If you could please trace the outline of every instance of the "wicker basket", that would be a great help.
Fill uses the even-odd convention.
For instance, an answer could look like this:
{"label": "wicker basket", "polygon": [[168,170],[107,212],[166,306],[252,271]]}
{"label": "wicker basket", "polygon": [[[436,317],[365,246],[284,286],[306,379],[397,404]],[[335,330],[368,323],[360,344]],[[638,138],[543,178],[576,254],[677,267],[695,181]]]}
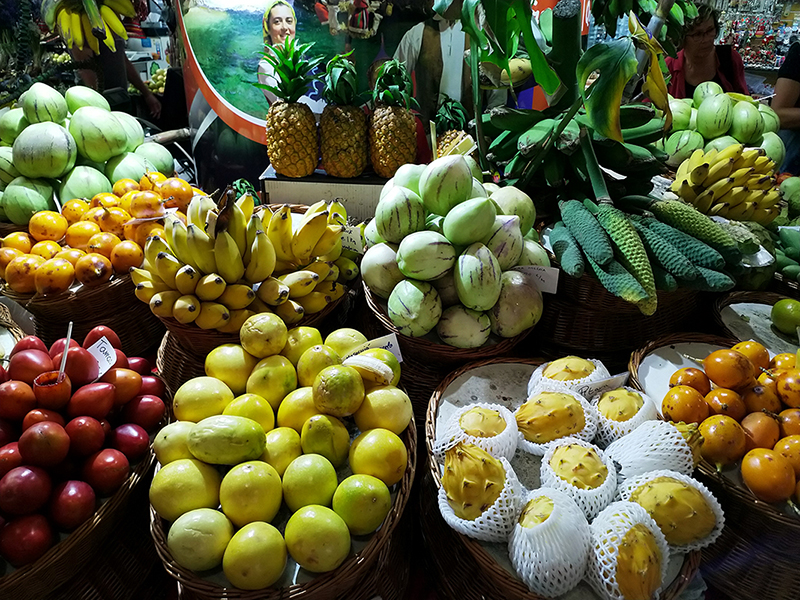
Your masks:
{"label": "wicker basket", "polygon": [[796,299],[800,299],[800,284],[795,280],[785,277],[780,272],[775,272],[772,282],[769,287],[769,291],[787,296]]}
{"label": "wicker basket", "polygon": [[0,328],[3,328],[9,331],[13,338],[18,341],[25,336],[24,332],[12,318],[9,308],[0,302]]}
{"label": "wicker basket", "polygon": [[418,360],[440,365],[452,365],[507,355],[531,332],[531,328],[512,338],[503,339],[495,344],[486,344],[478,348],[470,349],[463,349],[436,342],[423,337],[412,337],[401,334],[375,296],[364,282],[363,286],[366,303],[372,314],[384,330],[384,336],[387,332],[396,334],[403,353],[413,354]]}
{"label": "wicker basket", "polygon": [[[433,444],[436,437],[436,421],[441,400],[448,387],[457,379],[469,371],[484,366],[506,363],[528,365],[533,368],[541,364],[541,360],[527,359],[501,358],[472,363],[454,371],[443,380],[431,397],[426,422],[426,444],[428,456],[428,468],[420,502],[421,513],[424,520],[423,533],[434,571],[432,579],[436,582],[438,592],[447,598],[455,600],[498,600],[510,598],[522,600],[544,600],[541,596],[531,592],[524,583],[511,572],[499,564],[480,542],[458,533],[450,528],[441,517],[436,499],[441,482],[439,470],[433,454]],[[662,600],[671,600],[676,598],[696,574],[700,563],[700,552],[687,554],[678,576],[660,596]]]}
{"label": "wicker basket", "polygon": [[[703,550],[704,560],[713,557],[714,563],[708,565],[710,577],[715,586],[736,591],[734,597],[753,598],[757,589],[759,597],[775,599],[800,598],[800,565],[789,561],[779,570],[773,557],[793,557],[800,552],[800,518],[787,514],[771,504],[757,500],[745,487],[718,473],[715,467],[706,461],[701,461],[696,472],[698,477],[718,499],[725,513],[726,521],[722,536],[714,545]],[[652,342],[632,354],[629,366],[631,386],[643,391],[643,386],[638,377],[638,369],[645,357],[656,349],[673,344],[692,342],[731,347],[738,340],[702,334],[675,334]],[[730,573],[736,572],[750,584],[740,588],[741,580],[736,578],[721,582],[727,576],[717,573],[717,562]],[[778,572],[782,581],[774,581]],[[754,566],[750,561],[762,562]]]}
{"label": "wicker basket", "polygon": [[738,338],[735,334],[725,323],[722,318],[722,310],[728,306],[740,303],[749,303],[770,305],[774,305],[777,301],[788,297],[774,292],[756,291],[735,291],[722,296],[717,299],[714,304],[714,317],[716,322],[723,334],[730,338]]}
{"label": "wicker basket", "polygon": [[28,225],[17,225],[12,223],[0,222],[0,237],[4,237],[12,233],[17,232],[28,232]]}
{"label": "wicker basket", "polygon": [[[201,577],[177,564],[173,559],[167,547],[165,521],[151,508],[150,514],[151,520],[150,529],[157,551],[168,574],[176,580],[189,599],[196,600],[275,600],[299,597],[309,600],[352,599],[372,598],[382,584],[379,578],[385,578],[383,566],[388,568],[392,565],[381,565],[381,560],[388,561],[401,549],[391,549],[392,543],[401,543],[404,539],[397,528],[409,498],[416,468],[417,431],[413,419],[401,437],[408,452],[408,467],[399,485],[399,489],[392,507],[381,527],[359,553],[350,556],[335,570],[319,575],[309,582],[281,588],[270,588],[251,591],[222,587]],[[401,574],[400,579],[407,578]]]}
{"label": "wicker basket", "polygon": [[81,287],[50,297],[40,297],[28,294],[18,294],[4,284],[2,294],[20,304],[33,315],[36,334],[48,347],[58,339],[65,336],[68,322],[73,321],[72,337],[80,342],[90,330],[99,325],[106,325],[116,332],[121,341],[124,353],[129,356],[145,355],[156,347],[163,335],[165,330],[158,318],[154,316],[147,305],[136,298],[130,275],[125,274],[95,287]]}
{"label": "wicker basket", "polygon": [[[91,563],[93,572],[98,566],[98,558],[102,549],[107,546],[112,533],[129,527],[130,512],[135,509],[132,496],[135,490],[148,482],[156,459],[151,451],[133,470],[131,475],[119,490],[95,512],[94,516],[76,529],[65,539],[53,547],[36,562],[11,572],[0,578],[0,598],[18,600],[42,600],[55,589],[63,585],[70,589],[73,578]],[[60,594],[56,597],[84,598],[85,596]],[[100,582],[96,579],[84,581],[85,585],[94,585]],[[114,596],[115,600],[123,596]],[[91,571],[83,574],[90,575]]]}

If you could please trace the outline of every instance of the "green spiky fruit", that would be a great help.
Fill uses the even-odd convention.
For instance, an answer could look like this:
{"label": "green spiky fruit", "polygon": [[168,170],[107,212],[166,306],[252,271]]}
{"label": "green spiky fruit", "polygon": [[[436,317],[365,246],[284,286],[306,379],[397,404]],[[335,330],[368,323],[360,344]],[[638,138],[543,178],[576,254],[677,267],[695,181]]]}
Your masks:
{"label": "green spiky fruit", "polygon": [[608,476],[608,470],[601,458],[593,448],[589,448],[576,444],[569,444],[558,447],[553,453],[549,462],[550,467],[557,476],[579,489],[595,489],[601,486]]}
{"label": "green spiky fruit", "polygon": [[583,408],[579,401],[573,396],[565,393],[545,391],[533,396],[520,406],[515,415],[519,430],[528,441],[539,444],[546,443],[559,438],[579,433],[585,426],[585,416]]}
{"label": "green spiky fruit", "polygon": [[597,409],[601,415],[610,420],[618,422],[624,422],[629,420],[637,414],[644,404],[641,394],[627,390],[623,388],[620,388],[603,393],[598,402]]}
{"label": "green spiky fruit", "polygon": [[716,525],[716,516],[703,494],[696,488],[672,477],[664,476],[652,480],[635,489],[630,496],[630,500],[642,506],[656,522],[669,543],[673,545],[686,545],[705,538],[713,531]]}
{"label": "green spiky fruit", "polygon": [[501,462],[485,451],[471,444],[460,443],[446,452],[444,473],[442,479],[442,484],[447,496],[448,503],[458,517],[467,520],[475,520],[495,503],[499,497],[505,484],[505,470]]}
{"label": "green spiky fruit", "polygon": [[467,411],[460,417],[459,424],[462,430],[469,435],[476,437],[486,438],[498,435],[504,431],[506,427],[506,422],[497,410],[490,409],[482,407],[476,407]]}

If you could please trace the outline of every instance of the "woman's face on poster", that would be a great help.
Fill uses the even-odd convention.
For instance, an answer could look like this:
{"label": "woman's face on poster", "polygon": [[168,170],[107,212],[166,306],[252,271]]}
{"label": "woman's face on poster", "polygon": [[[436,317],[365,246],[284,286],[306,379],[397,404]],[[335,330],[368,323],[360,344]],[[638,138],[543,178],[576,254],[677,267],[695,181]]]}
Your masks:
{"label": "woman's face on poster", "polygon": [[290,7],[284,4],[276,4],[270,11],[268,21],[268,31],[273,45],[283,45],[287,37],[294,38],[295,34],[296,24],[294,14]]}

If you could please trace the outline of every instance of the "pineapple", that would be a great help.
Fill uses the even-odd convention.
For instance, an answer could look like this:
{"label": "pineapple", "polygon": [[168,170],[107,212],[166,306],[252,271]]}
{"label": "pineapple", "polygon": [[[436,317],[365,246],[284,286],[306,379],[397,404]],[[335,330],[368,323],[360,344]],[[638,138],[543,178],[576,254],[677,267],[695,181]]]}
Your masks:
{"label": "pineapple", "polygon": [[369,133],[369,143],[371,163],[374,170],[378,175],[387,178],[393,177],[397,169],[404,164],[413,163],[416,158],[416,125],[414,117],[409,108],[413,100],[411,96],[412,86],[411,81],[403,65],[395,60],[389,60],[383,65],[377,78],[373,94],[374,109],[370,120]]}
{"label": "pineapple", "polygon": [[315,115],[308,106],[298,102],[315,78],[312,72],[322,61],[322,56],[308,59],[304,56],[314,44],[296,44],[295,39],[287,37],[283,46],[272,46],[269,51],[263,53],[265,60],[271,64],[275,71],[276,85],[255,84],[275,94],[279,99],[270,106],[266,116],[266,135],[268,154],[271,163],[278,174],[295,178],[304,177],[313,173],[318,163],[319,153]]}
{"label": "pineapple", "polygon": [[327,103],[320,120],[320,139],[322,166],[329,175],[344,178],[352,178],[361,174],[367,163],[367,125],[365,113],[357,106],[357,75],[355,67],[345,55],[337,55],[327,65],[323,97]]}
{"label": "pineapple", "polygon": [[[467,112],[461,103],[446,95],[442,94],[441,101],[434,119],[436,125],[437,139],[436,157],[434,158],[443,156],[446,150],[468,135],[465,131],[468,120]],[[473,158],[477,159],[476,152],[473,152]]]}

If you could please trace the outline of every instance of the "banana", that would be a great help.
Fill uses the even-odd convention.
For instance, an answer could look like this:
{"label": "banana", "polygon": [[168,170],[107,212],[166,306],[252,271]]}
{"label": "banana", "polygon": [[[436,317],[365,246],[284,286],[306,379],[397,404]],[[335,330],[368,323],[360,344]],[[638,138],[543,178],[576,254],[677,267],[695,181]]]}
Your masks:
{"label": "banana", "polygon": [[149,303],[152,297],[156,294],[162,292],[170,291],[170,288],[166,284],[162,283],[148,281],[144,281],[136,285],[134,292],[137,298],[144,302]]}
{"label": "banana", "polygon": [[725,216],[730,207],[730,204],[726,202],[720,202],[711,206],[707,214],[710,216],[718,215],[721,216]]}
{"label": "banana", "polygon": [[[696,149],[690,156],[690,157],[683,162],[687,162],[687,166],[684,172],[688,174],[698,166],[706,162],[704,159],[705,155],[702,149]],[[679,169],[680,172],[680,166]]]}
{"label": "banana", "polygon": [[128,36],[124,26],[115,12],[106,4],[100,6],[100,13],[108,29],[112,29],[110,30],[124,40],[128,40]]}
{"label": "banana", "polygon": [[71,13],[66,9],[60,8],[56,17],[56,21],[61,36],[68,48],[71,49],[75,42],[74,37],[74,33],[72,30],[72,24]]}
{"label": "banana", "polygon": [[325,279],[325,281],[338,281],[339,275],[339,270],[338,266],[334,263],[333,262],[330,273],[328,275]]}
{"label": "banana", "polygon": [[326,279],[330,273],[335,263],[329,262],[321,261],[317,260],[304,267],[304,270],[313,271],[319,275],[319,281],[322,281]]}
{"label": "banana", "polygon": [[136,285],[140,283],[147,282],[167,286],[156,273],[142,268],[130,268],[131,281]]}
{"label": "banana", "polygon": [[40,16],[50,30],[54,30],[57,22],[57,16],[62,8],[63,0],[43,0],[39,9]]}
{"label": "banana", "polygon": [[268,237],[262,230],[256,231],[256,236],[252,246],[250,261],[245,270],[244,277],[245,281],[253,284],[263,281],[272,275],[275,269],[276,259],[275,251]]}
{"label": "banana", "polygon": [[230,317],[227,323],[221,327],[218,327],[217,330],[223,333],[239,333],[240,330],[245,321],[256,313],[248,309],[242,309],[238,310],[230,310]]}
{"label": "banana", "polygon": [[346,291],[346,287],[339,283],[332,281],[325,281],[320,283],[315,287],[314,291],[323,293],[331,297],[333,301],[337,300],[343,296]]}
{"label": "banana", "polygon": [[744,186],[738,186],[730,189],[724,196],[719,198],[716,202],[727,203],[732,207],[744,202],[747,199],[750,189]]}
{"label": "banana", "polygon": [[256,294],[256,296],[248,307],[248,309],[256,314],[263,313],[271,313],[273,308],[264,302]]}
{"label": "banana", "polygon": [[296,323],[303,319],[305,313],[303,307],[295,301],[291,299],[273,308],[273,310],[284,322],[288,326]]}
{"label": "banana", "polygon": [[762,148],[751,148],[744,151],[740,157],[734,162],[734,171],[743,168],[750,168],[754,167],[756,159],[760,156],[766,155]]}
{"label": "banana", "polygon": [[206,233],[210,239],[214,240],[216,238],[217,222],[219,215],[216,209],[212,209],[205,213],[205,222],[202,228]]}
{"label": "banana", "polygon": [[254,213],[255,204],[255,200],[253,196],[248,193],[244,193],[236,202],[236,206],[241,210],[245,217],[245,221],[249,222]]}
{"label": "banana", "polygon": [[733,170],[730,177],[734,179],[734,187],[739,186],[743,186],[750,178],[754,171],[753,167],[745,167]]}
{"label": "banana", "polygon": [[703,162],[707,162],[711,165],[713,165],[714,161],[715,161],[718,154],[718,150],[716,149],[712,149],[705,153]]}
{"label": "banana", "polygon": [[372,382],[381,385],[391,385],[394,378],[394,372],[387,364],[375,358],[358,354],[345,359],[342,364],[355,369],[361,375],[363,380]]}
{"label": "banana", "polygon": [[757,208],[757,204],[751,203],[742,215],[740,220],[747,221],[751,220],[754,213]]}
{"label": "banana", "polygon": [[755,202],[746,201],[730,209],[727,214],[727,218],[738,221],[747,220],[746,214],[752,214],[756,206]]}
{"label": "banana", "polygon": [[228,222],[227,232],[233,239],[239,251],[240,256],[244,256],[247,248],[247,234],[248,220],[242,210],[238,205],[234,204],[231,210],[230,218]]}
{"label": "banana", "polygon": [[159,317],[165,318],[169,318],[173,316],[173,307],[177,299],[181,297],[181,293],[176,290],[170,290],[154,294],[150,300],[149,305],[152,313]]}
{"label": "banana", "polygon": [[757,209],[766,208],[770,208],[774,206],[779,202],[781,198],[781,194],[779,188],[773,188],[768,190],[764,197],[757,203]]}
{"label": "banana", "polygon": [[80,19],[85,43],[95,54],[99,54],[100,51],[99,46],[99,41],[92,32],[92,27],[88,17],[85,13],[80,13]]}
{"label": "banana", "polygon": [[768,190],[773,187],[774,183],[770,175],[760,175],[762,176],[751,177],[748,181],[747,186],[752,190]]}
{"label": "banana", "polygon": [[[106,26],[105,21],[101,20],[102,29],[105,35],[102,39],[103,43],[108,47],[111,52],[116,52],[116,44],[113,33],[109,31]],[[98,28],[93,28],[93,32]]]}
{"label": "banana", "polygon": [[201,195],[195,195],[190,202],[187,211],[187,224],[193,224],[205,232],[207,213],[210,211],[216,211],[216,206],[214,202],[210,197]]}
{"label": "banana", "polygon": [[346,281],[352,281],[359,275],[359,267],[351,260],[344,257],[340,257],[334,261],[339,269],[339,279],[342,279]]}
{"label": "banana", "polygon": [[342,251],[342,247],[341,236],[336,241],[335,245],[331,251],[323,255],[318,255],[317,258],[322,260],[329,261],[334,261],[338,259],[341,255]]}
{"label": "banana", "polygon": [[73,40],[73,45],[82,51],[86,45],[81,21],[81,17],[79,13],[71,12],[67,11],[67,15],[69,19],[69,26]]}
{"label": "banana", "polygon": [[744,150],[744,146],[741,144],[734,144],[727,147],[716,155],[715,162],[724,161],[730,159],[737,160],[742,154]]}
{"label": "banana", "polygon": [[196,271],[200,269],[194,262],[188,246],[188,234],[186,226],[180,219],[169,213],[166,222],[165,234],[172,239],[168,240],[175,256],[182,262],[195,268]]}
{"label": "banana", "polygon": [[757,173],[767,173],[769,166],[772,162],[768,156],[759,156],[756,160],[753,166]]}
{"label": "banana", "polygon": [[194,321],[196,325],[202,329],[215,329],[223,326],[230,320],[230,312],[224,305],[214,302],[201,302],[200,307],[200,313]]}
{"label": "banana", "polygon": [[105,40],[108,38],[113,36],[108,35],[99,9],[96,0],[82,0],[83,12],[86,14],[91,25],[93,36],[99,40]]}
{"label": "banana", "polygon": [[217,268],[214,250],[214,241],[209,238],[202,229],[191,223],[187,228],[187,244],[189,253],[191,258],[191,264],[195,264],[201,272],[206,274],[215,273]]}
{"label": "banana", "polygon": [[346,225],[347,219],[347,211],[344,205],[338,200],[333,200],[328,207],[329,215],[328,220],[329,224],[338,224],[343,226]]}
{"label": "banana", "polygon": [[281,276],[277,278],[289,288],[289,298],[292,299],[303,296],[313,291],[316,284],[320,279],[318,274],[312,271],[300,270]]}
{"label": "banana", "polygon": [[200,313],[200,301],[195,295],[187,294],[178,298],[174,303],[172,316],[181,324],[193,323]]}
{"label": "banana", "polygon": [[183,294],[185,295],[194,294],[201,275],[195,268],[190,265],[185,265],[177,271],[175,278],[175,288]]}
{"label": "banana", "polygon": [[321,200],[316,202],[311,205],[309,205],[305,212],[302,216],[300,220],[300,224],[304,223],[305,221],[309,219],[313,216],[322,212],[328,209],[327,201]]}
{"label": "banana", "polygon": [[164,238],[158,235],[154,235],[148,237],[145,243],[144,252],[145,259],[155,267],[157,257],[160,252],[172,253],[171,249]]}
{"label": "banana", "polygon": [[226,286],[224,279],[218,275],[213,273],[204,276],[200,278],[195,289],[195,294],[201,301],[206,302],[213,301],[217,299],[224,293]]}
{"label": "banana", "polygon": [[266,232],[274,248],[277,259],[292,263],[297,262],[292,252],[292,242],[293,238],[292,231],[291,210],[288,205],[282,205],[279,210],[272,214]]}
{"label": "banana", "polygon": [[330,224],[330,222],[312,250],[311,255],[317,257],[326,255],[333,250],[337,242],[341,243],[341,234],[343,227],[338,224]]}
{"label": "banana", "polygon": [[320,312],[332,302],[332,298],[330,296],[323,293],[314,291],[305,296],[296,299],[296,302],[302,306],[304,310],[304,314],[312,314]]}
{"label": "banana", "polygon": [[214,242],[214,253],[217,265],[218,272],[228,284],[234,284],[242,278],[245,272],[245,269],[240,252],[234,239],[227,231],[219,232]]}
{"label": "banana", "polygon": [[767,192],[766,190],[751,190],[748,194],[747,199],[746,197],[746,202],[751,202],[757,204],[762,201],[765,196],[766,196]]}
{"label": "banana", "polygon": [[258,231],[263,231],[263,223],[257,215],[252,215],[248,221],[246,231],[246,241],[245,250],[242,256],[244,262],[246,266],[249,266],[253,244],[255,240]]}
{"label": "banana", "polygon": [[290,291],[288,286],[281,281],[273,277],[269,277],[262,282],[256,291],[257,298],[263,302],[270,306],[277,306],[285,302],[289,299],[289,295]]}
{"label": "banana", "polygon": [[314,248],[325,231],[327,227],[328,212],[325,211],[317,213],[303,221],[297,231],[293,234],[291,247],[293,256],[302,264],[306,264],[310,261],[312,254]]}
{"label": "banana", "polygon": [[715,197],[715,193],[712,188],[708,188],[699,194],[693,203],[694,207],[701,213],[706,214],[709,210],[713,202]]}
{"label": "banana", "polygon": [[710,168],[707,176],[703,182],[703,184],[706,188],[711,186],[719,180],[730,176],[732,169],[733,161],[732,157],[724,160],[718,160],[713,162]]}
{"label": "banana", "polygon": [[719,180],[711,186],[707,188],[707,191],[713,191],[715,198],[722,198],[726,194],[734,187],[735,183],[734,179],[730,177]]}
{"label": "banana", "polygon": [[108,6],[114,11],[127,17],[136,17],[136,12],[134,6],[129,0],[103,0],[104,4]]}
{"label": "banana", "polygon": [[701,163],[689,172],[688,179],[689,182],[694,185],[702,184],[707,176],[710,168],[710,165],[707,163]]}
{"label": "banana", "polygon": [[159,252],[157,256],[155,265],[159,276],[163,281],[173,289],[178,289],[175,282],[178,271],[185,265],[170,253],[166,252]]}
{"label": "banana", "polygon": [[240,310],[248,307],[255,298],[256,294],[250,286],[242,284],[227,285],[222,295],[216,300],[223,304],[232,311],[236,310]]}
{"label": "banana", "polygon": [[779,211],[778,207],[773,207],[769,208],[757,208],[751,216],[751,220],[763,226],[769,225],[778,215],[780,211]]}

